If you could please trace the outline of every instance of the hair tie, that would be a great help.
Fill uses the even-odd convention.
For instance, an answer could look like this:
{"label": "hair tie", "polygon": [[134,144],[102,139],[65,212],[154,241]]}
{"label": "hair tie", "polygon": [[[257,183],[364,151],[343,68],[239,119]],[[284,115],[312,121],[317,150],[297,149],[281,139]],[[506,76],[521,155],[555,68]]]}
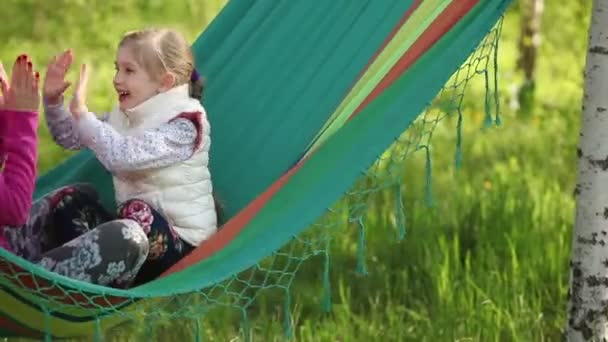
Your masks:
{"label": "hair tie", "polygon": [[196,69],[193,69],[191,76],[191,82],[195,82],[199,80],[200,76],[198,72],[197,73]]}

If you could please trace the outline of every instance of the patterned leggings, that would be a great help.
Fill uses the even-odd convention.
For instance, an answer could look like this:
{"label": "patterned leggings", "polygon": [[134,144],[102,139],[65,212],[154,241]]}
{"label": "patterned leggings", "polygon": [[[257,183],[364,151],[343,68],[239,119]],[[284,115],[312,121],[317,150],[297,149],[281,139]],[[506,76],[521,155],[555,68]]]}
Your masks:
{"label": "patterned leggings", "polygon": [[78,184],[61,188],[47,195],[34,203],[28,222],[22,227],[0,227],[0,233],[5,235],[13,252],[26,259],[36,263],[49,270],[73,278],[92,283],[120,288],[125,288],[142,284],[155,278],[178,261],[194,248],[181,240],[163,217],[145,202],[136,199],[127,201],[119,206],[115,216],[102,206],[95,190],[86,184]]}

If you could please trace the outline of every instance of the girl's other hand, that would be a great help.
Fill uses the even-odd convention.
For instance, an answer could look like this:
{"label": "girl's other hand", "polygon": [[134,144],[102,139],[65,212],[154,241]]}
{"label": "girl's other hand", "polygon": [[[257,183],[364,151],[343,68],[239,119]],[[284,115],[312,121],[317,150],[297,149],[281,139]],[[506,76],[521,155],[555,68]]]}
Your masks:
{"label": "girl's other hand", "polygon": [[78,119],[80,115],[85,113],[89,110],[86,105],[86,95],[88,83],[89,75],[88,69],[86,64],[82,64],[79,78],[73,98],[70,104],[70,110],[75,118]]}

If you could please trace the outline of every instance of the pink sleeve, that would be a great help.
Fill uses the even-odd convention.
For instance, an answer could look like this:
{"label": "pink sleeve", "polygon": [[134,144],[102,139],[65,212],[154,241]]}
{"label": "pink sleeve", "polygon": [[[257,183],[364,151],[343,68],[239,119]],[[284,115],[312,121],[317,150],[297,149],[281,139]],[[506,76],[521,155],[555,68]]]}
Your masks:
{"label": "pink sleeve", "polygon": [[7,154],[5,141],[7,133],[10,129],[7,115],[5,110],[0,110],[0,171],[4,170],[4,163],[6,159],[6,154]]}
{"label": "pink sleeve", "polygon": [[4,166],[0,176],[0,225],[18,226],[26,223],[32,203],[36,177],[37,147],[38,112],[0,111],[0,154],[4,155]]}

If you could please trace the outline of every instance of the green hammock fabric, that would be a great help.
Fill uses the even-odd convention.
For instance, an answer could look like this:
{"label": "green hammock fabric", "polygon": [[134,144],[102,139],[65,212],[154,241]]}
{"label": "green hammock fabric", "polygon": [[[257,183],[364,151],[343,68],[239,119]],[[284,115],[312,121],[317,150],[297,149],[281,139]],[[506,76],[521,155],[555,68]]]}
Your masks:
{"label": "green hammock fabric", "polygon": [[[0,335],[42,338],[101,335],[106,329],[128,320],[202,316],[212,306],[227,306],[240,309],[246,325],[246,308],[251,305],[259,289],[275,287],[285,290],[285,308],[289,310],[289,287],[299,263],[312,255],[325,254],[324,287],[328,291],[329,256],[327,228],[346,221],[360,223],[360,271],[364,272],[365,204],[370,192],[385,187],[394,187],[400,204],[400,176],[391,178],[379,177],[392,172],[411,151],[426,150],[430,174],[429,131],[440,118],[429,119],[424,110],[442,88],[459,91],[474,74],[484,72],[489,87],[490,78],[486,67],[496,43],[498,29],[492,29],[510,2],[506,0],[349,1],[343,0],[320,2],[307,1],[231,0],[205,32],[193,44],[197,67],[208,81],[204,101],[212,126],[213,140],[211,166],[216,190],[226,206],[229,219],[221,231],[157,280],[129,290],[106,288],[58,276],[0,249]],[[107,207],[115,206],[110,177],[90,153],[84,150],[39,179],[36,198],[62,185],[78,182],[90,182],[100,191]],[[356,191],[347,192],[373,166]],[[190,305],[175,304],[186,297]],[[280,274],[274,284],[269,274]],[[453,77],[455,85],[443,87]],[[325,306],[331,301],[326,291]],[[399,226],[403,234],[403,217]],[[200,322],[195,319],[196,332]]]}

